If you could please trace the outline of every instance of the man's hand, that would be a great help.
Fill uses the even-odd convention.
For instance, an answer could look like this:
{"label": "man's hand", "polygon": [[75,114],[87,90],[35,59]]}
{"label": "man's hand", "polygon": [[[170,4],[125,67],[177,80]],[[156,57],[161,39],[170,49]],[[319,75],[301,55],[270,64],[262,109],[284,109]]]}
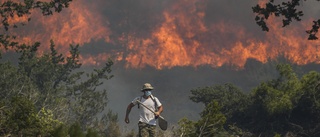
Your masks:
{"label": "man's hand", "polygon": [[158,107],[158,111],[156,113],[155,111],[155,115],[156,117],[160,116],[161,112],[162,114],[163,109],[162,105]]}
{"label": "man's hand", "polygon": [[159,116],[160,114],[159,110],[158,112],[155,112],[155,116]]}
{"label": "man's hand", "polygon": [[125,117],[125,121],[127,124],[131,122],[130,121],[128,117]]}

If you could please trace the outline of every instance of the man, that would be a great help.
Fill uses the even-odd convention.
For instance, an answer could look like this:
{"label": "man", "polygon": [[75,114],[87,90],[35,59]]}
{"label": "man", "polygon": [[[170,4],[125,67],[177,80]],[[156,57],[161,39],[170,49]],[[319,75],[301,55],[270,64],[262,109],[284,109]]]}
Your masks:
{"label": "man", "polygon": [[[156,120],[158,116],[162,113],[163,109],[162,105],[158,99],[157,97],[152,96],[151,92],[154,88],[149,83],[145,83],[140,91],[144,93],[143,94],[141,97],[136,97],[128,106],[126,112],[125,121],[128,125],[129,121],[129,114],[133,106],[138,105],[139,110],[140,108],[140,112],[139,116],[140,116],[138,125],[139,129],[139,137],[155,137]],[[138,100],[139,101],[147,107],[154,111],[155,113],[152,112],[146,108],[142,105],[138,104]]]}

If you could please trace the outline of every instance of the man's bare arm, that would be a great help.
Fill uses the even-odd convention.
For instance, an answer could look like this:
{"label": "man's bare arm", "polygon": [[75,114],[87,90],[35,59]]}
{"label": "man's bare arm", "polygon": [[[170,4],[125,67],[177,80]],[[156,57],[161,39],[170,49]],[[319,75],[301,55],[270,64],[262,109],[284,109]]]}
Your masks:
{"label": "man's bare arm", "polygon": [[162,105],[158,107],[158,111],[156,112],[155,113],[156,116],[159,116],[163,111],[163,106]]}
{"label": "man's bare arm", "polygon": [[130,115],[131,110],[134,105],[133,103],[130,103],[127,108],[126,111],[125,122],[128,123],[130,122],[129,117],[129,113]]}

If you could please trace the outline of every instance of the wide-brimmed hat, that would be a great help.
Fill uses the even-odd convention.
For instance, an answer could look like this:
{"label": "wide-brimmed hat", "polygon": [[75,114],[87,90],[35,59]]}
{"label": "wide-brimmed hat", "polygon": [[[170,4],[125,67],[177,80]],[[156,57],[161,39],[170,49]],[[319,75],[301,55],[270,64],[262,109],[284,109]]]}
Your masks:
{"label": "wide-brimmed hat", "polygon": [[141,91],[146,90],[153,90],[154,89],[150,83],[145,83],[142,88]]}

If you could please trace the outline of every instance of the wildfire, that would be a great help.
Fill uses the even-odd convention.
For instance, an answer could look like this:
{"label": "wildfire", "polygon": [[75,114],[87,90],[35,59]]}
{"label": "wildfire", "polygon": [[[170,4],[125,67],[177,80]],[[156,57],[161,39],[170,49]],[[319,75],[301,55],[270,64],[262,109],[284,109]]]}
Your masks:
{"label": "wildfire", "polygon": [[[218,67],[227,64],[239,67],[243,67],[248,59],[253,59],[265,63],[270,59],[275,59],[280,55],[285,57],[292,62],[301,65],[312,63],[320,63],[320,49],[318,41],[307,41],[302,33],[311,25],[302,23],[297,26],[287,29],[281,28],[281,22],[274,18],[268,19],[270,32],[263,34],[259,28],[255,31],[264,36],[258,36],[253,32],[241,25],[228,20],[208,21],[207,11],[209,1],[197,0],[187,0],[167,1],[167,5],[158,16],[161,18],[161,22],[157,22],[149,32],[148,30],[149,35],[137,35],[138,31],[144,31],[146,30],[130,29],[130,21],[126,31],[119,31],[115,26],[126,25],[124,24],[111,24],[108,16],[94,9],[102,7],[99,3],[109,3],[98,0],[93,4],[83,0],[78,0],[71,3],[70,7],[61,13],[48,17],[44,17],[35,12],[31,17],[32,21],[28,24],[27,28],[20,29],[18,37],[19,41],[28,43],[39,41],[45,45],[52,39],[58,47],[58,50],[66,54],[69,49],[69,44],[80,44],[81,47],[90,46],[90,43],[103,40],[106,45],[99,45],[99,51],[95,53],[89,52],[85,55],[81,55],[80,59],[84,65],[99,65],[105,63],[110,56],[117,61],[125,62],[127,68],[142,68],[148,66],[153,67],[157,69],[170,68],[178,66],[191,66],[196,67],[204,65],[209,65],[213,67]],[[112,15],[125,20],[130,16],[129,11],[127,16]],[[49,46],[43,46],[41,50],[46,51]],[[24,21],[28,18],[24,17],[19,21]],[[11,22],[18,22],[14,18]],[[116,47],[116,49],[111,49],[111,47]],[[252,23],[254,15],[252,15]],[[142,21],[137,19],[137,22]]]}

